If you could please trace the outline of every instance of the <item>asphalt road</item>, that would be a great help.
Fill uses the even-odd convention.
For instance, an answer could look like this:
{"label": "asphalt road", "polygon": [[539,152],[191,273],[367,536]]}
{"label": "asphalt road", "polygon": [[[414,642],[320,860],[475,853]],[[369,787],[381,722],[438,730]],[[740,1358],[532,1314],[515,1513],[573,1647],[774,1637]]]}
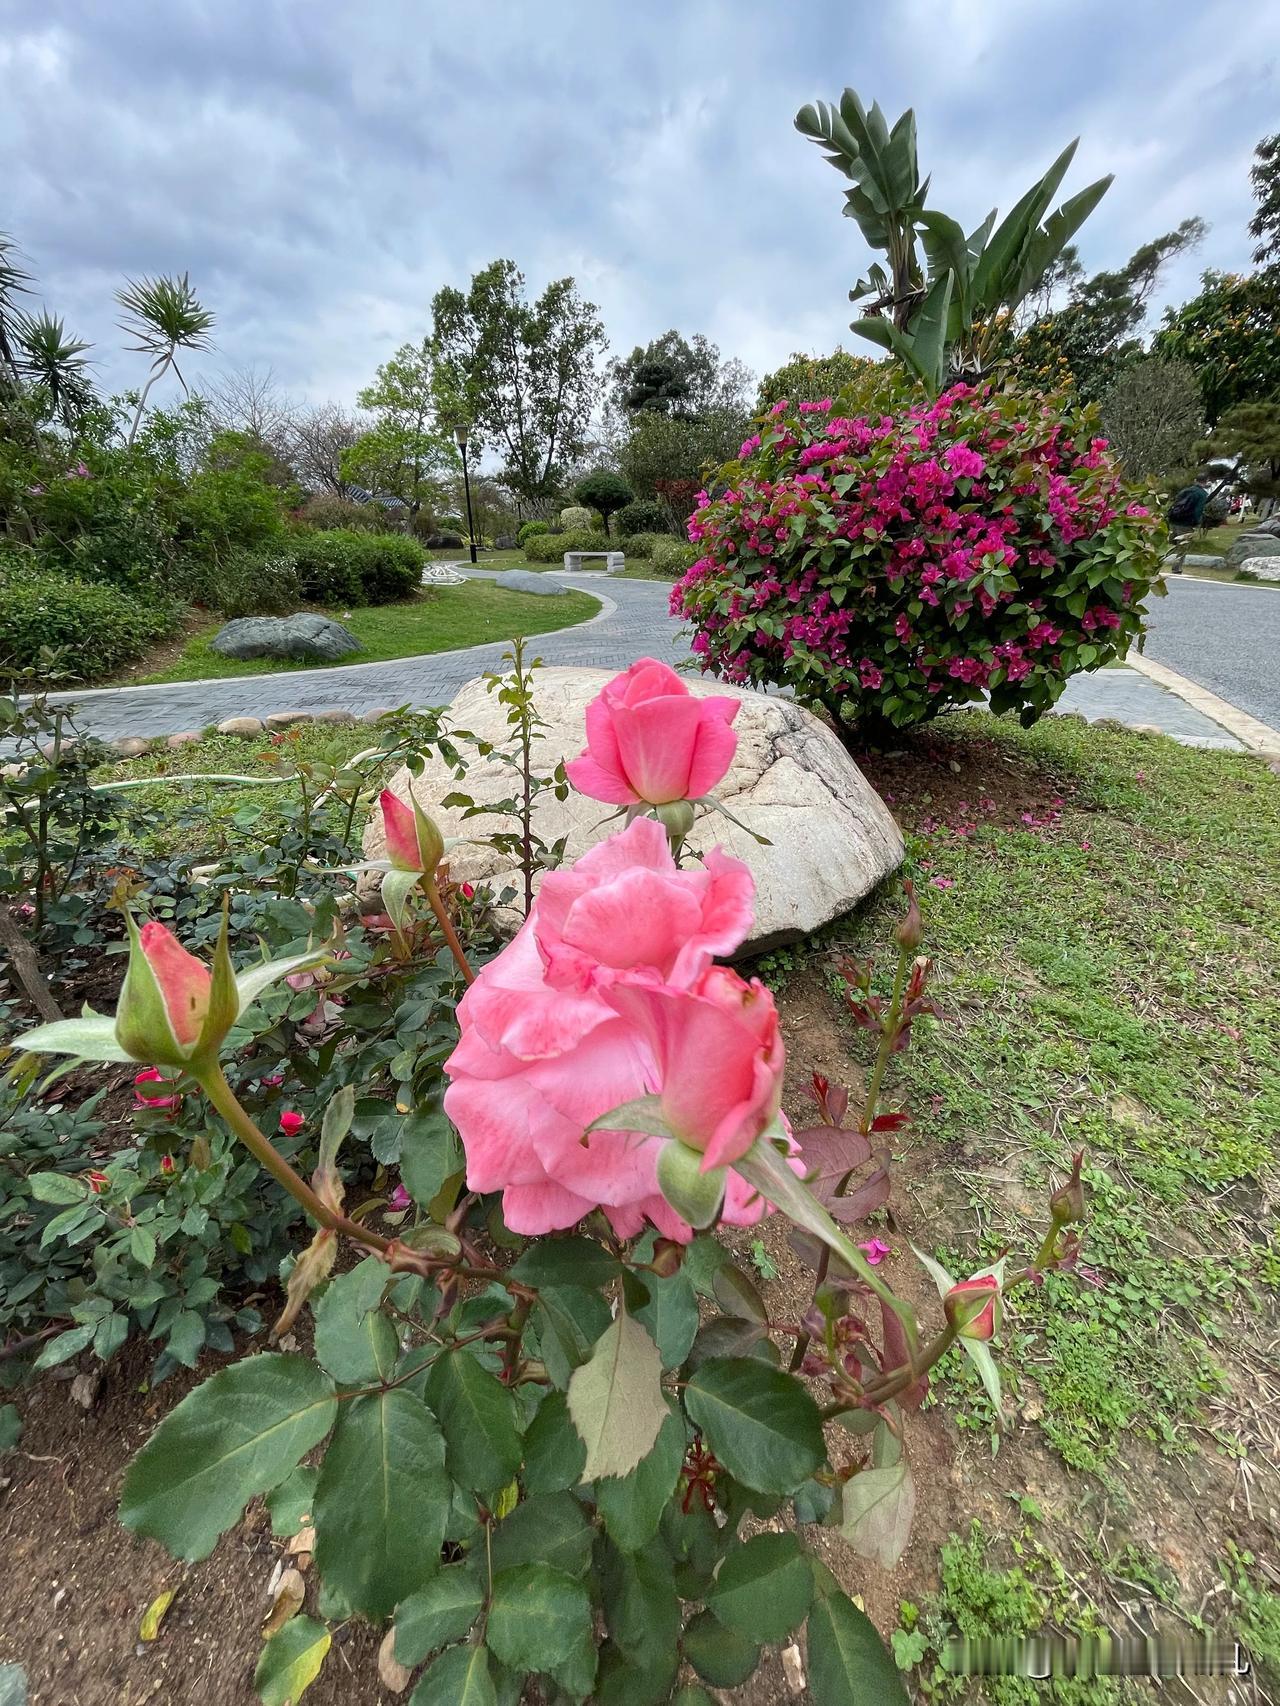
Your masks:
{"label": "asphalt road", "polygon": [[1280,588],[1168,576],[1169,597],[1152,601],[1145,656],[1182,674],[1280,732]]}

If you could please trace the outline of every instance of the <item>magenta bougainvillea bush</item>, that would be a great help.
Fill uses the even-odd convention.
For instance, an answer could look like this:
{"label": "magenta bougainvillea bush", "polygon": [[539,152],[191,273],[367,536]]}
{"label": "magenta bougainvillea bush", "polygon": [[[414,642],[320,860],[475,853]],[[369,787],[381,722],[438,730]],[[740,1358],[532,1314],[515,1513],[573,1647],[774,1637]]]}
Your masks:
{"label": "magenta bougainvillea bush", "polygon": [[695,624],[693,647],[706,670],[741,684],[784,684],[851,724],[870,718],[911,726],[947,706],[988,696],[995,711],[1018,710],[1028,724],[1054,704],[1070,676],[1122,656],[1141,629],[1145,599],[1159,573],[1164,527],[1121,477],[1089,414],[1043,396],[958,385],[930,403],[886,373],[859,395],[774,406],[690,519],[689,535],[702,554],[672,591],[672,610]]}

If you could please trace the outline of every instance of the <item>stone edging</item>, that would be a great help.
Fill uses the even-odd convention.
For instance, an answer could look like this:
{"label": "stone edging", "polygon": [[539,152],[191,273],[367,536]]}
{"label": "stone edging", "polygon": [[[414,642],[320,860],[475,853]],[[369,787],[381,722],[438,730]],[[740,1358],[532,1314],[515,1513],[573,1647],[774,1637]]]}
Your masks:
{"label": "stone edging", "polygon": [[1270,758],[1280,757],[1280,732],[1166,666],[1150,660],[1133,649],[1126,657],[1125,664],[1173,693],[1200,713],[1227,730],[1251,752]]}

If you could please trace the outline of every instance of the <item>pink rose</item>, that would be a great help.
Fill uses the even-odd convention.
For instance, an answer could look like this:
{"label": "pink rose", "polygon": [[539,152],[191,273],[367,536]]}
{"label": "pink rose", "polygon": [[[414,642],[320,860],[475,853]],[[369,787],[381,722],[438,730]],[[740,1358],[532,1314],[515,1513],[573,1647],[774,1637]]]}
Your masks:
{"label": "pink rose", "polygon": [[749,984],[724,966],[708,969],[690,991],[621,983],[609,990],[608,1003],[648,1037],[657,1069],[662,1116],[675,1137],[703,1154],[702,1172],[738,1161],[775,1120],[780,1110],[785,1053],[772,996],[757,979]]}
{"label": "pink rose", "polygon": [[[484,967],[458,1007],[461,1039],[447,1062],[446,1110],[462,1136],[470,1190],[502,1190],[505,1222],[514,1231],[531,1235],[571,1226],[600,1205],[620,1237],[635,1236],[648,1218],[667,1236],[687,1242],[692,1230],[667,1204],[657,1185],[656,1162],[663,1139],[641,1133],[586,1129],[613,1108],[651,1092],[661,1076],[649,1034],[611,1004],[622,987],[688,991],[700,983],[715,955],[736,949],[750,929],[753,885],[745,866],[716,851],[703,869],[677,870],[660,824],[639,818],[626,831],[596,846],[570,870],[547,873],[528,921],[507,948]],[[735,1224],[753,1224],[766,1206],[744,1181],[730,1173],[723,1218]]]}
{"label": "pink rose", "polygon": [[280,1115],[279,1128],[286,1137],[291,1138],[297,1135],[305,1125],[305,1118],[303,1114],[297,1111],[287,1110]]}
{"label": "pink rose", "polygon": [[200,1038],[210,1002],[211,973],[207,967],[185,950],[163,924],[149,920],[139,932],[131,925],[131,952],[116,1015],[116,1036],[121,1047],[136,1059],[181,1066],[190,1057]]}
{"label": "pink rose", "polygon": [[412,798],[408,804],[387,788],[380,797],[387,857],[392,867],[397,870],[434,873],[444,855],[443,839],[437,827]]}
{"label": "pink rose", "polygon": [[653,659],[642,659],[607,684],[586,711],[587,748],[566,766],[567,777],[580,792],[613,805],[664,804],[677,800],[702,798],[722,779],[732,761],[737,742],[731,726],[740,705],[736,698],[697,696],[671,668]]}
{"label": "pink rose", "polygon": [[990,1340],[999,1329],[1002,1311],[1002,1294],[1000,1280],[995,1272],[973,1275],[953,1285],[943,1299],[944,1311],[949,1324],[955,1328],[959,1337],[984,1342]]}

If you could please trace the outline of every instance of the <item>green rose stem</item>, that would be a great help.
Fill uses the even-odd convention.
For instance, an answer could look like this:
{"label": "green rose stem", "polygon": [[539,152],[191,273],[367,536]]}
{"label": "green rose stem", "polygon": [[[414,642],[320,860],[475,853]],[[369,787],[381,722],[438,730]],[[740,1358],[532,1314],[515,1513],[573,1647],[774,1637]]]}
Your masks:
{"label": "green rose stem", "polygon": [[881,1405],[898,1396],[931,1369],[956,1339],[958,1330],[949,1322],[943,1330],[924,1346],[915,1360],[883,1372],[879,1379],[870,1382],[864,1387],[858,1404],[836,1403],[823,1411],[823,1420],[829,1420],[855,1409]]}
{"label": "green rose stem", "polygon": [[316,1222],[384,1255],[391,1250],[392,1242],[329,1207],[278,1152],[241,1105],[225,1076],[219,1063],[215,1060],[197,1069],[193,1063],[190,1069],[216,1109],[259,1162],[300,1204]]}
{"label": "green rose stem", "polygon": [[[914,956],[911,948],[904,946],[900,948],[888,1015],[882,1027],[881,1037],[857,1130],[864,1136],[869,1136],[876,1114],[885,1071],[899,1030],[903,997],[908,969]],[[825,1282],[829,1269],[831,1253],[829,1246],[823,1245],[814,1284],[814,1298]],[[793,1373],[798,1370],[811,1341],[811,1336],[804,1332],[797,1341],[789,1367]],[[847,1188],[853,1168],[841,1180],[834,1194],[841,1197]]]}
{"label": "green rose stem", "polygon": [[432,875],[424,874],[421,885],[424,890],[437,922],[466,983],[470,986],[475,980],[475,976]]}

